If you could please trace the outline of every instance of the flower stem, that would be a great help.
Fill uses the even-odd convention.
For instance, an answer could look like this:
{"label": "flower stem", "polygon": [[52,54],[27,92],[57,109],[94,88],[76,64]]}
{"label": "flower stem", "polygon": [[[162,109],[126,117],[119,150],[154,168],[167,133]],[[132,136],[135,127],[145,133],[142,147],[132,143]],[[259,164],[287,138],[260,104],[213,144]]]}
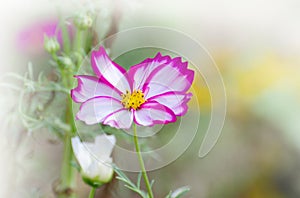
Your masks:
{"label": "flower stem", "polygon": [[73,156],[71,144],[71,140],[69,135],[65,135],[64,144],[64,148],[63,161],[61,175],[61,183],[62,191],[60,192],[60,196],[61,198],[70,197],[75,197],[74,191],[75,183],[75,170],[71,165],[71,161],[73,161]]}
{"label": "flower stem", "polygon": [[93,186],[89,194],[89,198],[94,198],[96,192],[96,188],[94,187]]}
{"label": "flower stem", "polygon": [[[65,122],[70,126],[70,130],[66,130],[64,134],[64,138],[63,142],[64,144],[63,159],[60,180],[60,187],[58,192],[59,198],[75,198],[76,196],[74,189],[76,185],[76,170],[73,166],[72,168],[71,162],[74,161],[74,157],[71,142],[71,138],[75,135],[76,129],[76,128],[73,116],[72,107],[72,100],[69,94],[67,94],[66,97],[66,105]],[[65,71],[63,66],[59,65],[59,69],[61,74],[61,79],[64,87],[68,89],[70,88],[71,81],[71,75],[67,72]],[[53,59],[59,64],[58,58],[56,54],[52,54]]]}
{"label": "flower stem", "polygon": [[135,147],[136,149],[137,155],[139,162],[142,173],[146,186],[148,192],[149,198],[153,198],[153,194],[152,190],[147,174],[144,163],[140,149],[138,141],[137,131],[136,130],[136,124],[133,124],[134,140]]}
{"label": "flower stem", "polygon": [[74,159],[74,157],[71,143],[71,139],[75,132],[75,127],[74,120],[72,114],[72,102],[68,95],[67,98],[66,119],[66,123],[68,123],[71,127],[71,131],[65,131],[64,144],[63,162],[62,166],[61,175],[61,189],[62,189],[59,197],[62,198],[72,198],[76,197],[74,190],[74,189],[76,185],[76,168],[72,167],[71,163]]}
{"label": "flower stem", "polygon": [[82,39],[83,41],[83,35],[84,37],[83,33],[83,30],[79,29],[77,29],[75,37],[74,51],[76,51],[81,52],[81,50],[85,47],[81,46],[83,45]]}
{"label": "flower stem", "polygon": [[62,37],[63,43],[64,52],[68,55],[70,54],[71,46],[69,35],[69,33],[67,25],[65,21],[63,19],[63,22],[61,22]]}

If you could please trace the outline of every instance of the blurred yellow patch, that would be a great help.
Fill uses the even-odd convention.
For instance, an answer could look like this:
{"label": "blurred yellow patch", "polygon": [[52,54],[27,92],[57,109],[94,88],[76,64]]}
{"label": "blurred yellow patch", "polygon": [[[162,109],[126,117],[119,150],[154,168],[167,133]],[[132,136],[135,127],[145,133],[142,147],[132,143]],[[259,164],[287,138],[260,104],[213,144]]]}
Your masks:
{"label": "blurred yellow patch", "polygon": [[191,105],[194,106],[199,105],[200,109],[202,110],[206,110],[210,109],[211,103],[211,98],[209,90],[204,80],[201,75],[196,72],[195,73],[195,78],[191,88],[192,94],[193,92],[193,97],[191,101]]}
{"label": "blurred yellow patch", "polygon": [[234,75],[236,78],[237,91],[239,95],[243,100],[247,102],[252,101],[255,97],[259,95],[266,90],[270,89],[272,87],[276,84],[280,82],[287,73],[285,69],[280,61],[276,56],[272,55],[268,55],[253,61],[249,67],[245,67],[242,65],[238,68]]}

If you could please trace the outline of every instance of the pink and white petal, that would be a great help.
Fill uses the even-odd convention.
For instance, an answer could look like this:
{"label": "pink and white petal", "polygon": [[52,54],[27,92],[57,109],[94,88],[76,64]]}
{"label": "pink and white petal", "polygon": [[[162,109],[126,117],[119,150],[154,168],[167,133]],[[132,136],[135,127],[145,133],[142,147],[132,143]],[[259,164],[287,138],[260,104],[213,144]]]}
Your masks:
{"label": "pink and white petal", "polygon": [[119,109],[123,108],[123,107],[120,101],[114,98],[113,98],[106,96],[97,96],[99,97],[92,98],[88,100],[81,104],[80,109],[76,116],[77,119],[83,121],[88,125],[90,125],[98,123],[102,123],[105,118],[110,114],[118,110]]}
{"label": "pink and white petal", "polygon": [[167,107],[173,111],[176,116],[184,116],[188,109],[187,102],[191,99],[192,95],[191,93],[173,92],[168,92],[166,93],[160,94],[148,99],[148,101],[155,101]]}
{"label": "pink and white petal", "polygon": [[105,118],[103,122],[103,124],[110,125],[108,126],[114,127],[120,129],[127,129],[131,127],[133,119],[133,112],[130,110],[123,108],[117,111],[112,113]]}
{"label": "pink and white petal", "polygon": [[99,78],[92,76],[82,75],[75,76],[76,79],[77,77],[78,82],[78,86],[75,88],[71,90],[71,96],[74,101],[78,103],[80,103],[84,102],[89,99],[98,96],[108,96],[121,100],[121,93],[119,92],[110,85],[105,82],[101,81]]}
{"label": "pink and white petal", "polygon": [[171,60],[170,56],[162,56],[159,52],[153,59],[149,58],[136,65],[132,66],[128,72],[129,79],[131,79],[133,90],[143,89],[141,88],[153,70],[162,65],[163,64],[167,64]]}
{"label": "pink and white petal", "polygon": [[177,121],[176,120],[176,115],[167,107],[154,101],[150,101],[152,102],[147,102],[142,105],[140,109],[134,111],[134,120],[138,125],[147,126],[152,126],[156,124],[165,124],[173,122]]}
{"label": "pink and white petal", "polygon": [[147,79],[144,84],[142,89],[145,93],[145,97],[146,99],[156,95],[171,91],[174,92],[186,92],[190,87],[193,81],[194,77],[194,72],[191,70],[187,68],[187,63],[183,63],[180,58],[173,58],[169,63],[158,66],[151,74]]}
{"label": "pink and white petal", "polygon": [[95,73],[99,78],[103,78],[108,81],[108,82],[119,90],[125,94],[126,90],[130,90],[130,88],[127,76],[126,70],[111,60],[110,58],[103,47],[100,47],[98,51],[93,51],[91,55],[91,62],[93,70]]}

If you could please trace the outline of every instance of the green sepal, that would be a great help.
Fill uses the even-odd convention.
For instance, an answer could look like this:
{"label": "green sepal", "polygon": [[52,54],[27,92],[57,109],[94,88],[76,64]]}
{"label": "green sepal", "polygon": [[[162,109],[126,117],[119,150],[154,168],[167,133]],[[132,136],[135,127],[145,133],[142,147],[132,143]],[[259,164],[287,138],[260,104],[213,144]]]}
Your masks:
{"label": "green sepal", "polygon": [[94,188],[98,188],[105,184],[105,183],[99,181],[98,178],[98,177],[93,178],[89,178],[84,176],[82,176],[82,179],[85,183]]}

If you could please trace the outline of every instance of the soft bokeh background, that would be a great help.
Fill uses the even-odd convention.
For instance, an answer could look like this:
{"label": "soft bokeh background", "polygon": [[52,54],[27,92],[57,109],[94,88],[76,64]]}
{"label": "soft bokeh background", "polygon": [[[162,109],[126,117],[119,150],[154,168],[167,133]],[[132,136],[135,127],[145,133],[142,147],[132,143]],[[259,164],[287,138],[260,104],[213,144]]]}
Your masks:
{"label": "soft bokeh background", "polygon": [[[228,103],[226,121],[220,138],[213,150],[204,158],[198,158],[198,151],[204,135],[200,129],[192,144],[180,158],[165,168],[151,172],[150,177],[156,180],[155,187],[157,196],[162,197],[171,189],[188,184],[192,188],[186,197],[239,198],[291,198],[300,197],[300,90],[300,81],[299,76],[300,58],[300,1],[295,0],[239,1],[235,0],[223,1],[216,0],[208,1],[169,1],[124,1],[61,1],[29,0],[25,3],[15,0],[2,2],[0,18],[1,30],[0,36],[1,50],[1,74],[13,71],[21,74],[25,72],[29,60],[33,63],[36,71],[47,70],[45,62],[48,57],[35,39],[33,44],[25,43],[22,48],[19,42],[20,32],[36,23],[46,20],[55,20],[59,14],[66,15],[80,11],[83,5],[94,8],[102,8],[102,25],[98,32],[106,31],[105,20],[109,20],[113,11],[122,13],[119,22],[119,31],[134,27],[154,25],[173,28],[186,33],[204,45],[215,59],[223,78],[226,89]],[[0,197],[51,197],[51,187],[59,175],[62,146],[45,131],[30,133],[22,128],[20,119],[13,113],[17,111],[18,96],[14,91],[1,87],[1,125],[0,152],[1,156],[0,171]],[[191,107],[199,103],[204,117],[200,122],[205,129],[210,113],[210,99],[208,90],[202,78],[198,76],[194,87],[197,98],[190,103]],[[79,182],[81,196],[86,197],[88,187]],[[2,78],[1,82],[9,80]],[[127,194],[121,197],[132,196]]]}

